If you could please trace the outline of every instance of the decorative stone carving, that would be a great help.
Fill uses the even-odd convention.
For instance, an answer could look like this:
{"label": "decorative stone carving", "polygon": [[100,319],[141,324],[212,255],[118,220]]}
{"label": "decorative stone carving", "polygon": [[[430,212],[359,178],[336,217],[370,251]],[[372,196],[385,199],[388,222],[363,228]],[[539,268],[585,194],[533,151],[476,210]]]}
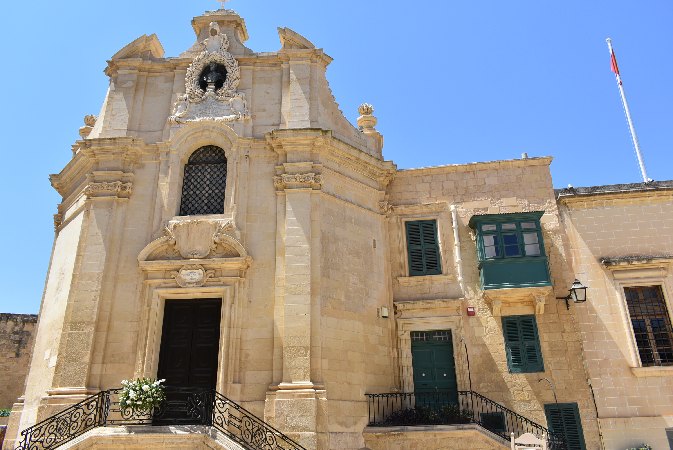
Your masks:
{"label": "decorative stone carving", "polygon": [[89,127],[91,127],[95,126],[97,119],[98,118],[94,115],[86,115],[84,118],[84,124]]}
{"label": "decorative stone carving", "polygon": [[96,116],[92,115],[86,115],[84,118],[84,126],[79,129],[79,133],[82,138],[86,139],[91,132],[93,128],[95,125],[97,119]]}
{"label": "decorative stone carving", "polygon": [[178,97],[174,105],[173,115],[168,119],[172,123],[182,123],[204,121],[203,120],[225,122],[245,119],[249,118],[245,94],[236,90],[240,81],[240,70],[237,60],[228,52],[229,44],[227,35],[220,32],[219,25],[215,22],[210,22],[209,37],[201,43],[203,51],[195,57],[187,72],[185,85],[186,93]]}
{"label": "decorative stone carving", "polygon": [[58,214],[54,214],[53,218],[54,224],[54,229],[57,230],[62,225],[63,221],[63,216],[64,215],[56,213]]}
{"label": "decorative stone carving", "polygon": [[[236,237],[236,228],[232,221],[227,222],[195,219],[196,220],[185,220],[171,221],[164,229],[164,234],[167,238],[166,243],[175,248],[182,258],[189,259],[203,259],[214,256],[234,257],[243,256],[242,248]],[[233,248],[239,246],[241,248]]]}
{"label": "decorative stone carving", "polygon": [[381,213],[387,215],[392,214],[393,210],[393,206],[387,201],[381,201],[380,203],[379,201],[379,206]]}
{"label": "decorative stone carving", "polygon": [[274,185],[277,190],[292,189],[321,189],[322,185],[322,177],[320,174],[310,173],[301,173],[299,174],[283,174],[274,177]]}
{"label": "decorative stone carving", "polygon": [[177,284],[181,287],[199,287],[204,285],[208,280],[214,276],[215,272],[214,270],[207,270],[202,267],[204,266],[196,265],[188,265],[183,267],[178,271],[171,272],[171,276],[176,280]]}
{"label": "decorative stone carving", "polygon": [[357,123],[359,130],[368,138],[368,145],[376,151],[375,156],[382,158],[383,136],[374,128],[377,124],[378,120],[373,114],[374,108],[371,104],[363,103],[358,109],[360,115],[357,119]]}
{"label": "decorative stone carving", "polygon": [[359,106],[358,111],[361,116],[368,115],[372,115],[374,111],[374,107],[370,104],[366,103],[364,103]]}
{"label": "decorative stone carving", "polygon": [[86,186],[84,193],[88,198],[99,197],[113,197],[126,198],[131,197],[133,185],[129,182],[114,181],[112,182],[93,182]]}

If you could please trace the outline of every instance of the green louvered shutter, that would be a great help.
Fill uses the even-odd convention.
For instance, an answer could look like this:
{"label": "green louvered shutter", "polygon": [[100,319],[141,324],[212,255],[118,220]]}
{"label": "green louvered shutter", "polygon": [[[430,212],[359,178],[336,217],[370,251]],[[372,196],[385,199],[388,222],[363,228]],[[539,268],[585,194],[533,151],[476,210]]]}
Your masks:
{"label": "green louvered shutter", "polygon": [[502,318],[503,330],[505,341],[507,359],[509,368],[511,373],[520,373],[539,372],[544,370],[543,362],[536,323],[535,316],[510,316]]}
{"label": "green louvered shutter", "polygon": [[566,446],[566,450],[584,450],[586,449],[578,407],[576,403],[561,403],[557,404],[545,404],[545,414],[547,418],[548,426],[550,433],[557,435],[565,440]]}
{"label": "green louvered shutter", "polygon": [[437,234],[436,221],[415,221],[406,223],[407,247],[408,251],[409,271],[411,276],[442,274],[441,273],[440,253],[437,241]]}

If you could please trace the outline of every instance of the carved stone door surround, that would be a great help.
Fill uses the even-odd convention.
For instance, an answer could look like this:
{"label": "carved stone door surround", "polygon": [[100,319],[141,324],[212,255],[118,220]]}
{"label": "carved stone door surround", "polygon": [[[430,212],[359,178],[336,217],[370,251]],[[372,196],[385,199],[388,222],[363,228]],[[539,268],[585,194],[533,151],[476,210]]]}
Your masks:
{"label": "carved stone door surround", "polygon": [[212,218],[178,218],[169,222],[164,231],[164,235],[150,243],[140,254],[138,258],[144,281],[141,293],[141,326],[139,332],[139,350],[135,365],[135,376],[155,377],[157,373],[162,330],[164,306],[167,299],[182,299],[196,301],[203,299],[222,298],[218,364],[217,391],[234,398],[238,397],[241,318],[241,299],[246,297],[247,286],[246,273],[253,261],[238,239],[238,231],[231,221]]}

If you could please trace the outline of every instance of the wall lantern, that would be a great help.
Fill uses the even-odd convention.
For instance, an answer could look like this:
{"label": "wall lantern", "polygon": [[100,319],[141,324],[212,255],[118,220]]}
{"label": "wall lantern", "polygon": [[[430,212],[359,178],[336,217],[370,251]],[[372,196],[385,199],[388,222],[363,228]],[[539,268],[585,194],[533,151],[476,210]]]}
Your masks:
{"label": "wall lantern", "polygon": [[587,286],[585,286],[576,278],[571,286],[568,296],[562,297],[555,297],[558,299],[565,300],[567,309],[569,310],[569,300],[571,300],[575,303],[581,303],[586,302],[587,298]]}

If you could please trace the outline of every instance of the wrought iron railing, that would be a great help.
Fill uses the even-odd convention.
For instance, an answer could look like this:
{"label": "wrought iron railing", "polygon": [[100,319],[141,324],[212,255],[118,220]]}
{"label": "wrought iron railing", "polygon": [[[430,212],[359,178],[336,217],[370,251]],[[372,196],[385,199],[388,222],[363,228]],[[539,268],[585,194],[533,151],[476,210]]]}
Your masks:
{"label": "wrought iron railing", "polygon": [[550,449],[562,450],[566,447],[563,437],[549,432],[547,428],[527,418],[480,394],[472,391],[444,392],[439,391],[424,393],[396,393],[366,394],[368,402],[369,425],[374,427],[391,426],[441,425],[475,423],[506,440],[510,439],[511,432],[517,437],[522,434],[527,433],[548,437]]}
{"label": "wrought iron railing", "polygon": [[103,425],[108,414],[110,404],[108,392],[102,391],[34,425],[21,432],[21,440],[16,450],[48,450],[57,448],[90,430]]}
{"label": "wrought iron railing", "polygon": [[306,450],[302,446],[240,406],[219,393],[215,392],[212,415],[212,426],[230,437],[247,448],[265,450]]}
{"label": "wrought iron railing", "polygon": [[20,443],[15,450],[48,450],[55,449],[94,428],[104,426],[127,425],[199,425],[212,426],[249,450],[306,450],[301,445],[226,397],[212,390],[196,388],[184,388],[166,387],[166,400],[159,406],[150,411],[141,411],[121,408],[119,401],[120,389],[112,389],[100,392],[22,431]]}

